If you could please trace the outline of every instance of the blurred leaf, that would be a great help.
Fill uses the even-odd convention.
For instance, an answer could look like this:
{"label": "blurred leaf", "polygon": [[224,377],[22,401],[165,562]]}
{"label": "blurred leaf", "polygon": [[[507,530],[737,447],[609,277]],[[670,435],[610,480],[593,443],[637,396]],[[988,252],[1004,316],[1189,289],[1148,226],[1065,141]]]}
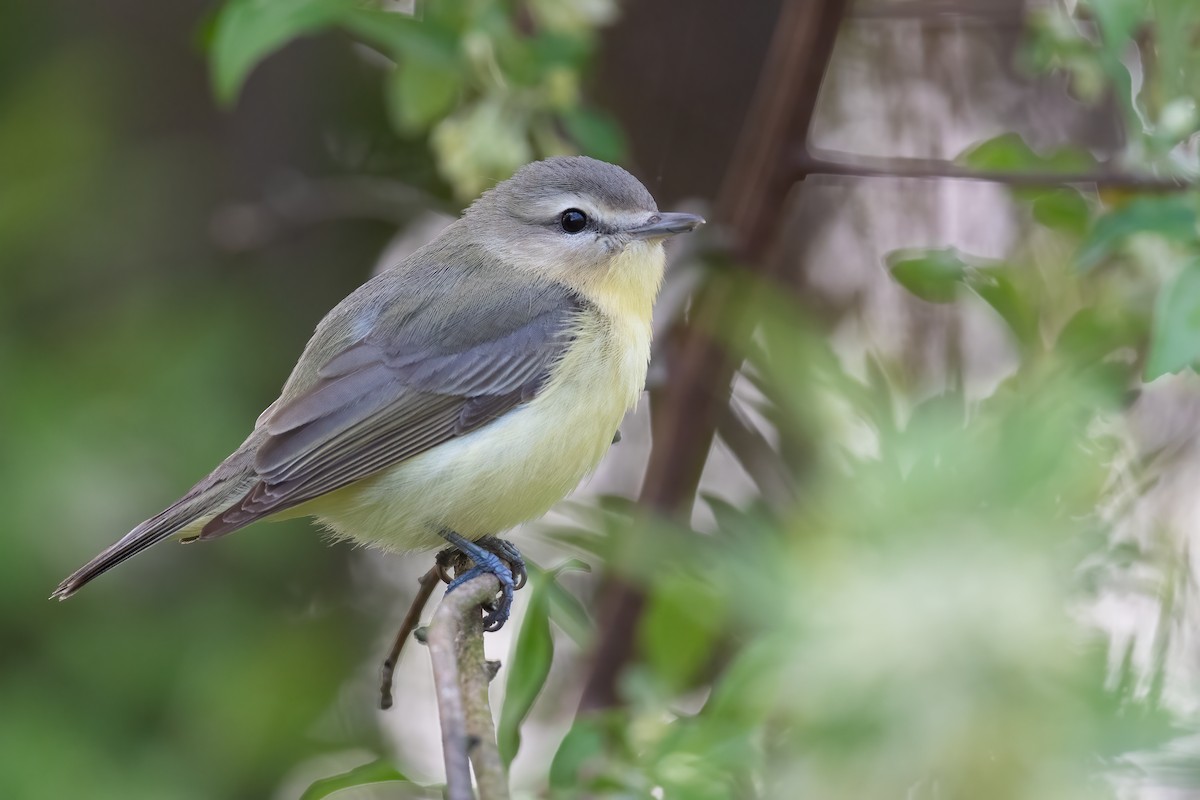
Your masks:
{"label": "blurred leaf", "polygon": [[541,26],[553,31],[564,31],[578,33],[586,33],[592,28],[611,22],[617,16],[617,5],[615,0],[528,0],[529,11]]}
{"label": "blurred leaf", "polygon": [[1194,365],[1200,358],[1200,262],[1191,262],[1172,283],[1163,287],[1159,294],[1154,320],[1152,340],[1145,370],[1145,379],[1151,380],[1168,373],[1173,373]]}
{"label": "blurred leaf", "polygon": [[717,524],[720,529],[734,531],[745,526],[747,515],[743,510],[719,496],[709,492],[701,492],[701,498],[711,511]]}
{"label": "blurred leaf", "polygon": [[209,42],[214,89],[219,101],[228,104],[234,100],[248,75],[259,62],[294,39],[334,27],[344,28],[398,59],[402,57],[409,63],[422,65],[417,71],[442,72],[432,78],[434,85],[424,94],[420,88],[405,89],[403,93],[414,95],[417,105],[425,111],[447,93],[445,72],[457,71],[457,42],[455,34],[423,20],[416,20],[402,13],[379,11],[354,0],[230,0],[220,10],[213,22]]}
{"label": "blurred leaf", "polygon": [[1055,347],[1071,361],[1084,365],[1090,365],[1103,359],[1120,348],[1137,346],[1139,334],[1146,329],[1144,324],[1139,324],[1127,314],[1102,313],[1098,308],[1086,307],[1077,312],[1061,330]]}
{"label": "blurred leaf", "polygon": [[690,574],[673,571],[663,574],[652,586],[648,609],[637,632],[643,650],[656,678],[671,692],[685,690],[699,672],[706,667],[724,620],[725,604],[712,585]]}
{"label": "blurred leaf", "polygon": [[1197,220],[1193,199],[1187,196],[1141,197],[1100,217],[1095,223],[1080,247],[1077,259],[1080,269],[1089,269],[1113,256],[1119,247],[1132,235],[1152,234],[1174,241],[1192,242],[1197,240]]}
{"label": "blurred leaf", "polygon": [[296,37],[311,33],[335,24],[345,11],[354,8],[349,0],[229,0],[222,8],[215,22],[211,46],[213,82],[218,101],[228,104],[235,99],[247,75],[261,60]]}
{"label": "blurred leaf", "polygon": [[527,43],[534,58],[545,70],[567,67],[574,72],[585,67],[587,60],[593,49],[590,38],[586,36],[556,34],[544,30]]}
{"label": "blurred leaf", "polygon": [[1038,336],[1036,315],[1028,298],[1020,292],[1007,272],[1008,268],[994,267],[977,268],[968,273],[967,284],[973,291],[999,314],[1022,345],[1030,345],[1036,342]]}
{"label": "blurred leaf", "polygon": [[575,723],[562,741],[552,761],[549,772],[549,782],[551,787],[557,789],[578,789],[580,784],[580,776],[587,764],[604,756],[607,739],[604,722],[598,718],[577,719]]}
{"label": "blurred leaf", "polygon": [[497,739],[501,758],[510,765],[520,748],[520,728],[542,688],[548,675],[553,658],[554,647],[549,622],[549,597],[548,588],[554,581],[554,573],[530,573],[530,579],[534,584],[527,609],[513,647],[513,655],[510,661],[504,701],[497,730]]}
{"label": "blurred leaf", "polygon": [[887,255],[888,266],[896,280],[914,295],[926,301],[937,303],[950,303],[955,299],[959,285],[966,274],[967,266],[956,249],[948,248],[943,250],[905,251],[896,251]]}
{"label": "blurred leaf", "polygon": [[387,782],[397,782],[410,783],[409,779],[397,770],[385,759],[379,759],[351,769],[344,773],[315,781],[301,795],[300,800],[320,800],[329,797],[342,790],[362,786]]}
{"label": "blurred leaf", "polygon": [[607,115],[593,110],[579,108],[562,113],[562,120],[569,136],[579,147],[582,153],[603,161],[620,162],[625,157],[626,145],[623,133],[614,120]]}
{"label": "blurred leaf", "polygon": [[1144,16],[1147,0],[1091,0],[1088,4],[1098,23],[1106,49],[1115,56],[1119,56],[1131,43],[1131,37]]}
{"label": "blurred leaf", "polygon": [[[578,598],[555,580],[548,583],[547,589],[550,600],[550,619],[572,639],[580,648],[590,645],[594,631],[594,624],[587,610]],[[557,575],[566,568],[575,569],[587,572],[591,571],[589,566],[581,561],[574,559],[554,571]]]}
{"label": "blurred leaf", "polygon": [[461,199],[473,198],[493,183],[507,178],[521,166],[533,159],[534,154],[527,132],[528,117],[525,112],[499,97],[487,96],[473,103],[462,106],[440,121],[433,129],[430,141],[438,158],[441,171]]}
{"label": "blurred leaf", "polygon": [[1034,220],[1049,228],[1078,236],[1082,236],[1086,232],[1090,219],[1090,208],[1080,192],[1074,189],[1064,188],[1040,193],[1033,199],[1032,208]]}
{"label": "blurred leaf", "polygon": [[983,170],[1000,170],[1018,171],[1034,166],[1040,166],[1040,159],[1018,134],[1006,133],[999,136],[974,145],[959,156],[959,160],[968,166]]}
{"label": "blurred leaf", "polygon": [[974,145],[959,156],[958,162],[982,171],[1009,172],[1086,172],[1095,166],[1095,159],[1084,150],[1076,148],[1061,148],[1044,155],[1036,152],[1016,133],[1006,133]]}
{"label": "blurred leaf", "polygon": [[388,78],[388,107],[393,123],[399,131],[416,132],[424,130],[452,109],[463,87],[462,77],[457,68],[419,59],[406,59]]}
{"label": "blurred leaf", "polygon": [[401,13],[377,11],[359,6],[348,9],[339,16],[339,24],[348,31],[383,51],[397,61],[417,61],[440,68],[448,69],[460,67],[459,32],[434,11],[450,7],[452,3],[440,2],[424,6],[426,13],[418,19]]}

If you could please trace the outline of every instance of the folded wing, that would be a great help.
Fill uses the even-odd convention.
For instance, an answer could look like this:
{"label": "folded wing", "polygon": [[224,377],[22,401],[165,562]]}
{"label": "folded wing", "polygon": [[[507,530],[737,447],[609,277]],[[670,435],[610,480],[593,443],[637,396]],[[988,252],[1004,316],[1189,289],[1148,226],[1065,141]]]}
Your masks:
{"label": "folded wing", "polygon": [[477,335],[456,334],[458,344],[447,346],[426,336],[414,338],[405,329],[372,335],[342,350],[323,365],[313,386],[275,409],[263,420],[267,436],[254,457],[259,480],[241,500],[212,519],[204,528],[200,538],[213,538],[239,529],[258,519],[331,492],[487,424],[535,396],[570,343],[581,308],[581,300],[563,290],[525,297],[519,314],[507,309],[499,326],[493,319],[480,319]]}

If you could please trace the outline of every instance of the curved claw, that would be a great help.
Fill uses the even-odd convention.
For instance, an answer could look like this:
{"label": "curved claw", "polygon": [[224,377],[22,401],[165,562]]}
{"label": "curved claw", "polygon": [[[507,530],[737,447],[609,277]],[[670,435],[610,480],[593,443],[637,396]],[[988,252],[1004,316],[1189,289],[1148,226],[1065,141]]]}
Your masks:
{"label": "curved claw", "polygon": [[494,632],[500,630],[510,617],[512,604],[514,596],[514,586],[502,583],[501,595],[498,601],[490,604],[483,620],[483,631],[488,632]]}
{"label": "curved claw", "polygon": [[446,584],[450,584],[454,579],[453,575],[451,571],[454,567],[456,562],[461,556],[461,552],[455,547],[449,547],[438,552],[435,557],[435,568],[439,579]]}
{"label": "curved claw", "polygon": [[494,561],[474,567],[455,578],[447,588],[446,593],[454,591],[457,587],[483,574],[494,574],[501,584],[500,596],[487,606],[488,612],[483,619],[483,628],[485,632],[495,632],[501,628],[510,616],[515,587],[512,571],[497,556],[489,554]]}
{"label": "curved claw", "polygon": [[509,618],[515,590],[525,585],[528,577],[524,562],[518,550],[509,542],[489,535],[473,542],[454,532],[447,531],[441,535],[454,546],[439,553],[437,559],[439,575],[445,577],[449,568],[461,553],[476,564],[470,569],[460,573],[448,584],[447,593],[468,581],[483,574],[494,574],[500,582],[501,590],[496,600],[485,607],[487,611],[483,623],[485,632],[493,632],[500,629]]}
{"label": "curved claw", "polygon": [[509,541],[493,536],[484,536],[475,543],[481,547],[495,554],[508,563],[514,576],[514,587],[517,591],[526,585],[528,578],[525,562],[519,550]]}

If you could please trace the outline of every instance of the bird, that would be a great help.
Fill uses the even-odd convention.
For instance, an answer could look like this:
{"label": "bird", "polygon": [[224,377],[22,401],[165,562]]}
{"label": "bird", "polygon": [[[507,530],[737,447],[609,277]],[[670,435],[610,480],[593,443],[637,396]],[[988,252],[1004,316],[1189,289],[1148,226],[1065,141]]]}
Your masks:
{"label": "bird", "polygon": [[311,516],[335,537],[401,554],[444,547],[475,565],[457,576],[446,591],[481,573],[495,574],[501,588],[484,621],[486,630],[497,630],[509,616],[514,589],[525,571],[518,549],[498,534],[544,514],[597,467],[643,391],[650,354],[652,310],[664,276],[665,240],[705,224],[697,214],[662,212],[645,186],[620,166],[577,155],[532,162],[482,194],[432,241],[353,291],[320,321],[276,400],[260,415],[245,442],[177,501],[137,526],[61,582],[50,597],[65,600],[96,577],[162,540],[214,540],[260,520]]}

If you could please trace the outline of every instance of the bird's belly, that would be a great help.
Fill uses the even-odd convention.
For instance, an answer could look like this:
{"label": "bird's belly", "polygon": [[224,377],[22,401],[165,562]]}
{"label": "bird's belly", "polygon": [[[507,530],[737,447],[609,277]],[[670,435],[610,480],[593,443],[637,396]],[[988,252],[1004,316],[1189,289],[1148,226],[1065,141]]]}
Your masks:
{"label": "bird's belly", "polygon": [[611,342],[602,347],[573,349],[544,389],[530,402],[473,432],[449,441],[353,485],[319,499],[311,513],[340,536],[395,551],[433,548],[442,543],[438,530],[450,529],[470,538],[500,533],[522,522],[541,516],[573,489],[602,460],[625,413],[644,383],[646,359],[610,358]]}

